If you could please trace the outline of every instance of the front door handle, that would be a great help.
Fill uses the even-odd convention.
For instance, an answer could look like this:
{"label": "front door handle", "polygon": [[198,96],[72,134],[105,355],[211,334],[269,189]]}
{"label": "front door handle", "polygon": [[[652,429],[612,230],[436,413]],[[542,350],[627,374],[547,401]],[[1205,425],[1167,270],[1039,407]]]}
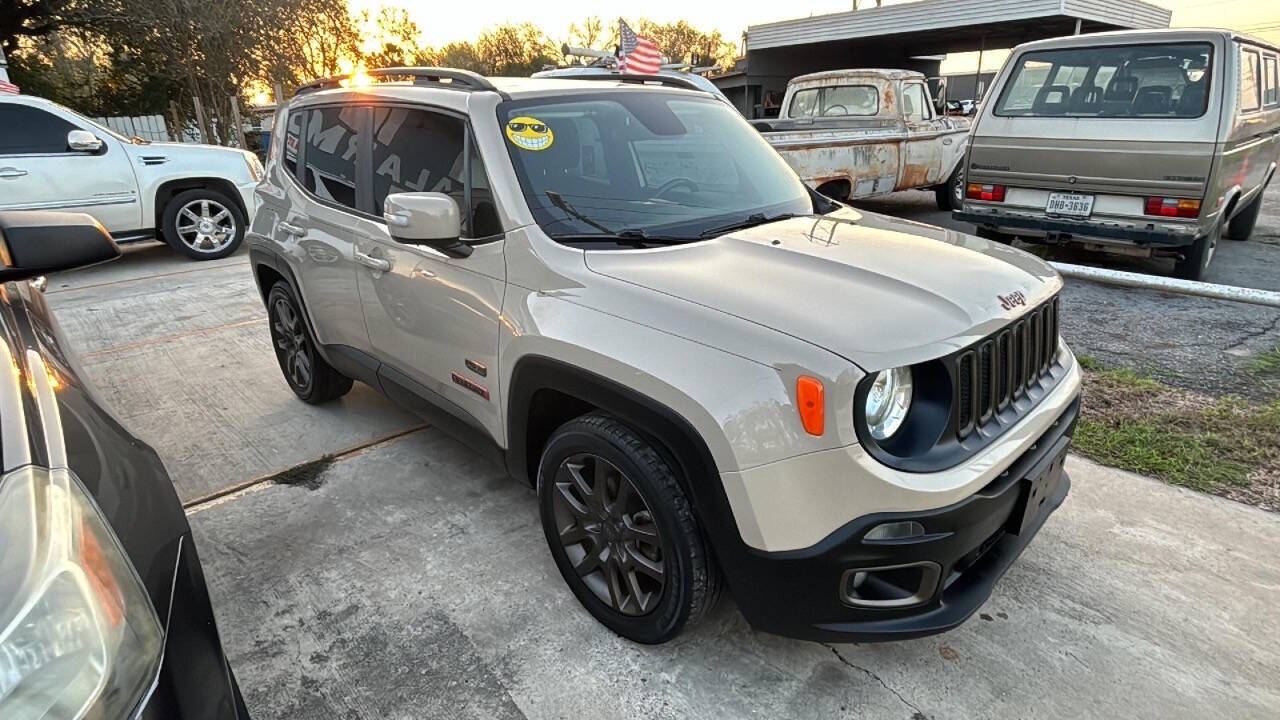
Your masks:
{"label": "front door handle", "polygon": [[14,167],[5,167],[0,169],[0,178],[15,178],[25,176],[29,173],[28,172]]}
{"label": "front door handle", "polygon": [[304,228],[282,221],[276,226],[283,232],[293,236],[300,237],[306,234],[306,230]]}
{"label": "front door handle", "polygon": [[358,250],[354,250],[354,257],[357,262],[378,272],[388,272],[391,268],[391,262],[385,259],[379,258],[363,253]]}

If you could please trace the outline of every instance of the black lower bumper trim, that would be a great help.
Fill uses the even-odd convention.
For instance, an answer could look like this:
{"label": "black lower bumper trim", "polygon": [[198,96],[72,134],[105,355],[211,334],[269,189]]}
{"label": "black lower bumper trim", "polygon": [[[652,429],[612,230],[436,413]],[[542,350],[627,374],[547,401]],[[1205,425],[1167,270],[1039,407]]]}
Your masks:
{"label": "black lower bumper trim", "polygon": [[[968,498],[949,506],[928,511],[872,514],[850,522],[810,549],[772,553],[748,549],[745,557],[734,558],[735,580],[732,592],[747,621],[758,630],[801,639],[835,642],[870,642],[908,639],[946,631],[964,622],[984,603],[996,584],[1067,495],[1071,482],[1064,472],[1043,498],[1031,497],[1036,509],[1025,512],[1035,479],[1057,475],[1078,418],[1078,397],[1033,446],[989,485]],[[935,564],[941,567],[940,580],[925,600],[911,607],[874,608],[850,606],[840,584],[850,569],[911,565]],[[882,523],[916,521],[926,530],[923,537],[889,541],[865,541],[864,536]]]}
{"label": "black lower bumper trim", "polygon": [[1100,225],[1062,220],[1018,217],[959,211],[953,211],[952,215],[954,219],[994,230],[1005,228],[1036,230],[1058,236],[1062,239],[1086,240],[1090,238],[1102,238],[1124,240],[1140,245],[1157,245],[1171,247],[1184,247],[1192,244],[1196,237],[1194,233],[1177,234],[1159,230],[1136,229],[1106,225]]}

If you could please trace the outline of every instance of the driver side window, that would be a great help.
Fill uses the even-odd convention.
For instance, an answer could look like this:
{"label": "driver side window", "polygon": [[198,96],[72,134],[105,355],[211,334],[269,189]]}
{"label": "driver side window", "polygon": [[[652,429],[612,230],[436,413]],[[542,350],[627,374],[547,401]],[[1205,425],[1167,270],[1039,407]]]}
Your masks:
{"label": "driver side window", "polygon": [[0,128],[5,128],[0,134],[0,155],[53,154],[70,152],[67,145],[67,133],[78,128],[65,120],[43,110],[18,104],[2,104],[0,108]]}
{"label": "driver side window", "polygon": [[[375,107],[373,121],[373,201],[375,210],[380,216],[386,195],[399,192],[439,192],[449,195],[457,202],[462,214],[464,238],[481,238],[499,234],[502,230],[483,163],[475,147],[471,147],[470,178],[466,178],[466,125],[460,118],[432,111],[397,107]],[[468,189],[471,203],[467,206]]]}

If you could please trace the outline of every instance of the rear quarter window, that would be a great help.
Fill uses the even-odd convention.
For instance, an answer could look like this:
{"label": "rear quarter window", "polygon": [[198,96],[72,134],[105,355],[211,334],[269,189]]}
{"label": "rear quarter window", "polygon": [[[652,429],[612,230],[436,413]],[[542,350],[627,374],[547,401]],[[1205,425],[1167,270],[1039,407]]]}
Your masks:
{"label": "rear quarter window", "polygon": [[1257,111],[1261,106],[1261,88],[1260,55],[1256,50],[1242,49],[1240,57],[1240,78],[1239,87],[1240,99],[1239,108],[1242,113]]}
{"label": "rear quarter window", "polygon": [[1264,100],[1264,104],[1269,107],[1280,105],[1280,77],[1278,77],[1278,67],[1277,57],[1269,55],[1264,57],[1264,77],[1265,81]]}

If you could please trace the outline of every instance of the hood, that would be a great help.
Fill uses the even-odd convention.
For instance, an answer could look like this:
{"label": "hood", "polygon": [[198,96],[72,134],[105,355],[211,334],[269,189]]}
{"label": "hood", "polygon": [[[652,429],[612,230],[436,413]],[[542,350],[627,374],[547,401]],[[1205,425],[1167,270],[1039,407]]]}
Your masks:
{"label": "hood", "polygon": [[[586,252],[586,265],[594,272],[689,301],[784,333],[836,353],[870,371],[940,357],[983,338],[1056,293],[1063,282],[1047,263],[1022,251],[949,230],[846,208],[830,216],[791,219],[731,233],[712,240],[655,250]],[[1026,302],[1020,305],[1001,300],[1019,292]]]}

